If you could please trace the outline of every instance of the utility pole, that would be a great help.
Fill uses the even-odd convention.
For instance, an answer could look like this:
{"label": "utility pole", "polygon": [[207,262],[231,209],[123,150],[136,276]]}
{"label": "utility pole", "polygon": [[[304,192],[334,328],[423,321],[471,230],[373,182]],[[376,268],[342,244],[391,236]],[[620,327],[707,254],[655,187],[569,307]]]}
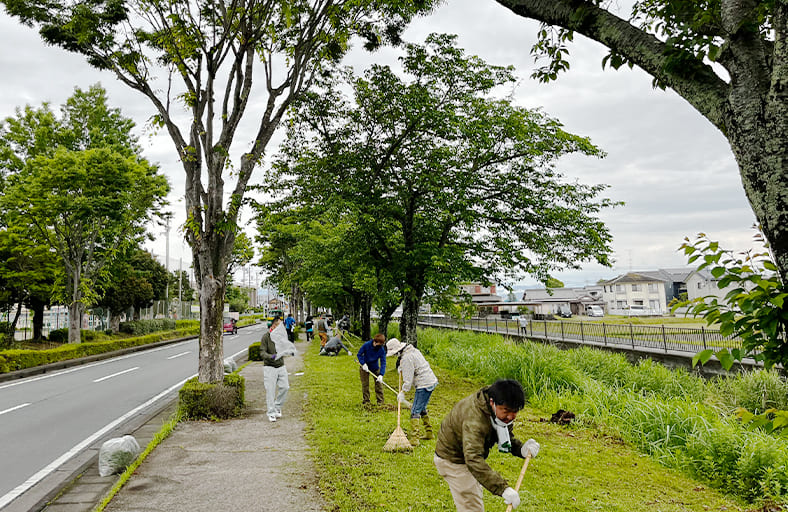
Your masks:
{"label": "utility pole", "polygon": [[166,220],[166,226],[165,231],[166,239],[165,262],[165,266],[167,278],[166,284],[165,297],[165,318],[169,318],[170,314],[169,307],[169,281],[170,277],[169,270],[169,245],[170,225],[171,215],[167,215]]}

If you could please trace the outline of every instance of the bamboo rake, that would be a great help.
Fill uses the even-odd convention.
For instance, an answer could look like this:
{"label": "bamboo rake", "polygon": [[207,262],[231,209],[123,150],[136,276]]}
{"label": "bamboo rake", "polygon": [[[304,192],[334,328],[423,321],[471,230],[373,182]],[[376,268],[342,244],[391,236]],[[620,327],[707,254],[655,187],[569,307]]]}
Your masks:
{"label": "bamboo rake", "polygon": [[[391,434],[383,448],[383,450],[389,452],[412,451],[413,447],[407,438],[407,436],[401,427],[401,405],[399,401],[397,403],[397,426],[393,433]],[[399,380],[399,387],[401,390],[401,374]]]}

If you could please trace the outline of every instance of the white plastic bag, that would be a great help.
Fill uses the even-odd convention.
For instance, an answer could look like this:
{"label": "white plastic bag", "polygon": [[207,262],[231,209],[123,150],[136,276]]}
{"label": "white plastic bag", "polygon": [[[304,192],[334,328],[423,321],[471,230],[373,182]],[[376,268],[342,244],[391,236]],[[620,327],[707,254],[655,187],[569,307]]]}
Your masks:
{"label": "white plastic bag", "polygon": [[224,373],[228,374],[237,371],[238,367],[236,362],[235,361],[232,357],[227,357],[229,358],[224,359],[223,363],[224,367]]}
{"label": "white plastic bag", "polygon": [[141,451],[139,445],[134,437],[130,435],[126,435],[121,438],[113,438],[107,441],[101,446],[99,456],[99,474],[103,477],[122,472],[134,461]]}
{"label": "white plastic bag", "polygon": [[276,348],[277,358],[288,355],[293,356],[296,354],[296,349],[294,344],[289,341],[287,333],[283,323],[279,323],[275,329],[270,333],[271,339],[274,343]]}

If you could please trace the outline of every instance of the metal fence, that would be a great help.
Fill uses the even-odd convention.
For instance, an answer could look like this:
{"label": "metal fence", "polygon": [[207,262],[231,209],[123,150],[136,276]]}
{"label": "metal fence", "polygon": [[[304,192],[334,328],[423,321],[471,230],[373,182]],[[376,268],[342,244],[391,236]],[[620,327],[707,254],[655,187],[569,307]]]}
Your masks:
{"label": "metal fence", "polygon": [[651,325],[617,324],[555,320],[529,320],[521,325],[519,321],[494,318],[474,318],[460,322],[452,318],[436,316],[419,316],[419,325],[425,327],[440,327],[524,337],[551,342],[563,342],[639,350],[674,352],[693,354],[708,348],[716,350],[722,348],[733,349],[741,347],[741,338],[720,336],[719,331],[702,328],[672,327]]}

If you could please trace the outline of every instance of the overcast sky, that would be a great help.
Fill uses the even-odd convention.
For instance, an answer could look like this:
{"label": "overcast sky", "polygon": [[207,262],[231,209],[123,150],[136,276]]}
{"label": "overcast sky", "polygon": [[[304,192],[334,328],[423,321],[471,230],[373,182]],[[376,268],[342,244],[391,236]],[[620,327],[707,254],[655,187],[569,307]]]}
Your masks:
{"label": "overcast sky", "polygon": [[[627,204],[602,215],[613,236],[614,269],[588,264],[584,269],[555,275],[569,286],[582,286],[632,270],[684,267],[687,259],[676,250],[685,238],[704,232],[732,249],[743,250],[751,246],[754,218],[743,191],[737,167],[725,137],[674,92],[653,90],[650,77],[638,69],[601,70],[601,59],[606,53],[600,45],[577,36],[570,55],[571,69],[557,81],[545,85],[528,77],[536,66],[530,54],[538,24],[515,15],[491,0],[449,0],[431,16],[414,21],[406,33],[406,40],[421,43],[429,32],[457,33],[459,46],[495,65],[513,65],[523,79],[514,96],[518,105],[541,109],[564,124],[567,131],[588,137],[608,154],[604,159],[572,158],[561,161],[560,169],[569,179],[610,185],[606,196]],[[146,98],[117,82],[110,73],[100,73],[88,66],[82,57],[42,44],[36,31],[23,26],[3,12],[0,16],[0,34],[3,50],[0,54],[0,118],[11,116],[15,108],[27,104],[37,107],[47,101],[57,108],[79,87],[85,89],[99,81],[107,90],[110,103],[137,122],[146,157],[160,164],[172,184],[171,202],[174,220],[170,236],[170,270],[176,270],[181,254],[186,267],[190,252],[175,229],[184,221],[183,173],[167,134],[152,134],[143,130],[153,111]],[[394,63],[397,52],[389,49],[369,54],[360,50],[352,52],[345,61],[361,71],[372,62]],[[150,228],[157,239],[146,246],[160,257],[167,251],[163,228]]]}

